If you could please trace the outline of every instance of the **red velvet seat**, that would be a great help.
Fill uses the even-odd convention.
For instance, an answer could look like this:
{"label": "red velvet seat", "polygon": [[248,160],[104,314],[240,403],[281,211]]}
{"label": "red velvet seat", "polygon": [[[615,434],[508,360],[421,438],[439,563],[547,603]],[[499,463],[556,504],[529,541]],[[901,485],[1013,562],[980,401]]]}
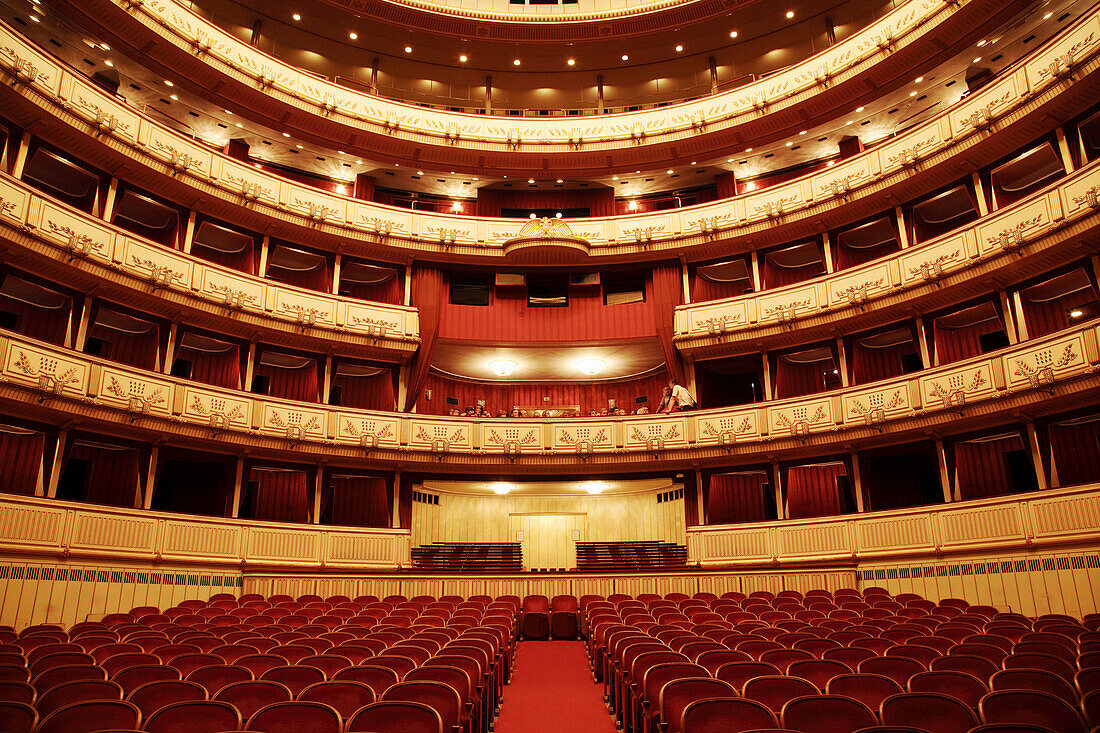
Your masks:
{"label": "red velvet seat", "polygon": [[521,617],[521,632],[524,639],[548,639],[550,632],[550,614],[551,610],[549,601],[545,596],[537,595],[529,595],[523,599]]}
{"label": "red velvet seat", "polygon": [[743,733],[774,728],[779,724],[775,714],[765,706],[752,700],[732,698],[717,698],[690,702],[683,710],[681,721],[683,733]]}
{"label": "red velvet seat", "polygon": [[578,601],[574,595],[558,595],[551,600],[550,609],[550,627],[551,637],[555,639],[576,639],[579,627]]}
{"label": "red velvet seat", "polygon": [[867,706],[852,698],[838,695],[816,694],[790,700],[783,707],[780,716],[782,727],[806,733],[852,733],[857,730],[877,724],[878,720],[876,714]]}
{"label": "red velvet seat", "polygon": [[37,695],[35,689],[28,683],[11,681],[13,682],[0,682],[0,702],[14,702],[32,704],[35,702]]}
{"label": "red velvet seat", "polygon": [[186,679],[191,682],[195,682],[207,690],[208,694],[212,695],[227,685],[237,682],[253,680],[254,676],[250,670],[242,666],[230,665],[212,665],[197,669],[189,674]]}
{"label": "red velvet seat", "polygon": [[376,696],[372,689],[364,683],[347,680],[335,680],[312,684],[303,690],[297,697],[298,701],[320,702],[328,705],[337,710],[343,719],[347,720],[360,708],[375,701]]}
{"label": "red velvet seat", "polygon": [[757,677],[781,674],[780,670],[773,665],[763,662],[751,661],[749,662],[733,662],[722,665],[715,674],[716,678],[729,683],[740,692],[749,680]]}
{"label": "red velvet seat", "polygon": [[140,727],[142,714],[138,707],[127,701],[84,701],[71,704],[57,710],[44,718],[39,724],[36,733],[94,733],[98,731],[117,730],[134,730]]}
{"label": "red velvet seat", "polygon": [[[104,680],[108,678],[107,672],[102,668],[97,666],[77,665],[57,667],[43,672],[31,679],[30,683],[35,689],[38,695],[57,685],[76,680]],[[29,672],[23,668],[22,681],[26,682],[29,678]]]}
{"label": "red velvet seat", "polygon": [[681,733],[683,710],[693,701],[720,698],[737,698],[737,691],[729,683],[710,678],[685,678],[670,681],[661,688],[657,703],[658,718],[662,733]]}
{"label": "red velvet seat", "polygon": [[877,657],[860,662],[856,671],[861,672],[884,675],[893,679],[902,687],[906,686],[909,678],[913,675],[926,670],[926,666],[912,659],[902,657]]}
{"label": "red velvet seat", "polygon": [[819,694],[816,686],[806,680],[796,677],[774,676],[755,677],[746,682],[742,691],[742,696],[762,703],[774,712],[779,713],[787,702],[798,697]]}
{"label": "red velvet seat", "polygon": [[8,733],[32,733],[39,722],[39,716],[33,707],[27,703],[12,701],[0,701],[0,729]]}
{"label": "red velvet seat", "polygon": [[380,701],[368,705],[358,711],[348,722],[346,729],[347,733],[369,732],[374,733],[444,733],[443,721],[438,712],[428,705],[414,702]]}
{"label": "red velvet seat", "polygon": [[135,689],[126,696],[126,700],[136,705],[141,709],[143,716],[147,717],[159,709],[175,702],[188,701],[195,701],[208,699],[207,690],[197,683],[178,680],[168,680],[147,683]]}
{"label": "red velvet seat", "polygon": [[308,686],[326,680],[325,673],[315,667],[303,666],[283,666],[270,669],[262,674],[259,679],[265,681],[273,681],[285,685],[295,696]]}
{"label": "red velvet seat", "polygon": [[990,681],[989,689],[994,691],[1005,690],[1036,690],[1048,693],[1060,698],[1072,706],[1076,706],[1079,701],[1079,695],[1073,686],[1060,676],[1046,670],[1027,668],[1002,670],[994,674]]}
{"label": "red velvet seat", "polygon": [[73,703],[82,701],[123,700],[123,690],[117,683],[100,680],[82,680],[69,682],[56,686],[45,692],[38,698],[35,707],[41,717],[45,717],[57,710]]}
{"label": "red velvet seat", "polygon": [[787,675],[808,680],[823,691],[831,679],[842,674],[850,674],[853,670],[846,665],[836,661],[819,659],[794,662],[787,670]]}
{"label": "red velvet seat", "polygon": [[979,705],[982,723],[1023,723],[1047,727],[1059,733],[1085,733],[1088,729],[1079,711],[1054,695],[1043,692],[1031,690],[1003,690],[991,692],[982,699]]}
{"label": "red velvet seat", "polygon": [[966,733],[980,722],[971,708],[963,702],[953,697],[937,693],[904,693],[887,698],[881,703],[880,710],[882,723],[888,725],[910,726],[925,730],[929,733]]}
{"label": "red velvet seat", "polygon": [[330,706],[319,702],[288,701],[273,703],[262,708],[249,719],[245,730],[267,733],[327,733],[343,733],[343,723],[340,713]]}
{"label": "red velvet seat", "polygon": [[245,720],[249,719],[256,711],[272,703],[289,701],[293,699],[293,695],[288,687],[277,682],[256,680],[229,684],[213,696],[213,700],[227,702],[233,705],[238,709]]}
{"label": "red velvet seat", "polygon": [[881,675],[865,673],[840,674],[827,682],[825,693],[846,696],[858,700],[873,710],[878,710],[883,700],[889,697],[904,692],[904,688],[891,678]]}
{"label": "red velvet seat", "polygon": [[908,692],[921,693],[935,693],[944,694],[955,698],[963,702],[968,706],[976,710],[980,699],[989,692],[989,688],[985,682],[967,673],[950,671],[935,670],[918,673],[909,679]]}
{"label": "red velvet seat", "polygon": [[172,703],[159,709],[147,718],[142,730],[150,733],[219,733],[238,730],[242,727],[242,716],[236,707],[226,702],[204,700],[202,701],[183,701]]}

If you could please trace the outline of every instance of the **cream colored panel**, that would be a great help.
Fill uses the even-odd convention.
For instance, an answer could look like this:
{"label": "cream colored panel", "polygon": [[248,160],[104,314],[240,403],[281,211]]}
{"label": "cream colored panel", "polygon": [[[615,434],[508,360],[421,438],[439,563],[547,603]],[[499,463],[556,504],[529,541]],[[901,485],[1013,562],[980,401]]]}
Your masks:
{"label": "cream colored panel", "polygon": [[173,382],[150,377],[151,372],[142,372],[137,377],[112,365],[104,364],[99,371],[98,398],[108,404],[126,410],[135,415],[153,415],[164,417],[168,416],[172,403]]}
{"label": "cream colored panel", "polygon": [[935,410],[958,404],[960,397],[965,402],[987,399],[993,396],[996,391],[994,384],[994,372],[991,360],[977,363],[967,362],[965,366],[942,370],[937,374],[919,377],[923,405],[926,410]]}
{"label": "cream colored panel", "polygon": [[470,446],[470,425],[456,421],[452,422],[437,421],[410,417],[411,433],[410,447],[425,450],[442,447],[448,450],[468,450]]}
{"label": "cream colored panel", "polygon": [[362,444],[365,438],[373,438],[379,447],[393,447],[397,445],[398,422],[397,418],[389,418],[382,415],[371,415],[365,417],[361,414],[340,412],[335,415],[337,427],[337,440],[342,443]]}
{"label": "cream colored panel", "polygon": [[976,123],[981,130],[988,126],[990,120],[995,119],[1016,105],[1021,93],[1015,75],[1009,74],[989,85],[989,89],[982,94],[962,100],[950,113],[953,137],[957,137],[974,132]]}
{"label": "cream colored panel", "polygon": [[1094,16],[1046,47],[1040,55],[1026,64],[1027,79],[1030,89],[1034,92],[1046,85],[1057,81],[1065,76],[1070,65],[1078,62],[1095,52],[1100,41],[1100,19]]}
{"label": "cream colored panel", "polygon": [[893,290],[891,267],[890,261],[881,261],[860,268],[847,271],[828,280],[829,307],[835,308],[861,304],[869,298],[881,297]]}
{"label": "cream colored panel", "polygon": [[208,266],[203,266],[196,271],[199,280],[195,287],[199,294],[211,301],[224,304],[231,308],[257,313],[262,312],[265,305],[265,293],[266,285],[254,279]]}
{"label": "cream colored panel", "polygon": [[332,296],[312,295],[304,291],[274,284],[267,286],[268,306],[276,317],[309,326],[317,326],[332,328],[336,326],[336,302]]}
{"label": "cream colored panel", "polygon": [[350,330],[359,333],[375,333],[384,338],[400,338],[404,336],[419,336],[415,323],[411,325],[406,322],[406,318],[414,311],[401,310],[359,302],[351,300],[343,301],[347,313],[344,325]]}
{"label": "cream colored panel", "polygon": [[535,423],[514,423],[510,421],[504,424],[488,422],[483,423],[483,448],[488,451],[506,451],[515,448],[523,452],[531,450],[540,450],[544,448],[542,439],[543,433],[541,424]]}
{"label": "cream colored panel", "polygon": [[1008,538],[1020,538],[1023,532],[1020,504],[1008,505],[982,505],[957,509],[942,509],[936,516],[942,529],[942,542],[944,546],[957,546],[977,542]]}
{"label": "cream colored panel", "polygon": [[[697,442],[701,444],[712,444],[720,442],[722,435],[726,435],[736,440],[750,440],[757,439],[762,436],[759,420],[760,413],[757,409],[743,410],[727,413],[723,412],[702,414],[695,416],[697,423],[696,435]],[[766,429],[763,434],[767,434]]]}
{"label": "cream colored panel", "polygon": [[870,423],[877,420],[880,416],[885,419],[895,419],[911,415],[917,406],[912,404],[908,380],[900,382],[882,383],[847,391],[843,395],[845,424],[853,424]]}
{"label": "cream colored panel", "polygon": [[818,398],[804,400],[793,406],[779,406],[767,408],[770,430],[770,434],[782,436],[796,434],[800,426],[805,426],[811,431],[817,431],[839,422],[833,414],[834,403],[832,397]]}
{"label": "cream colored panel", "polygon": [[1026,242],[1039,236],[1053,225],[1056,212],[1052,211],[1050,197],[1040,196],[1013,207],[1002,215],[991,218],[988,222],[979,223],[976,228],[976,236],[979,252],[982,256],[992,256],[1003,253],[1006,247],[1009,251],[1016,251]]}
{"label": "cream colored panel", "polygon": [[223,559],[241,557],[242,527],[217,523],[207,523],[194,519],[187,521],[165,520],[162,527],[163,537],[159,551],[166,557],[176,557],[180,559],[200,557]]}
{"label": "cream colored panel", "polygon": [[1090,214],[1099,205],[1096,198],[1100,192],[1100,167],[1093,166],[1085,169],[1068,180],[1060,182],[1059,187],[1067,217],[1074,218]]}
{"label": "cream colored panel", "polygon": [[146,152],[165,163],[178,172],[186,172],[199,178],[209,178],[211,174],[211,153],[209,149],[201,147],[164,128],[154,125],[142,125],[141,134]]}
{"label": "cream colored panel", "polygon": [[73,398],[83,397],[88,391],[89,364],[76,360],[71,360],[58,354],[65,352],[37,348],[12,342],[6,352],[5,377],[19,384],[43,390],[51,394],[58,394]]}
{"label": "cream colored panel", "polygon": [[317,532],[308,529],[264,527],[257,526],[247,529],[246,548],[246,555],[249,560],[255,562],[312,563],[318,562],[320,558],[319,545],[321,538]]}
{"label": "cream colored panel", "polygon": [[968,239],[965,233],[947,237],[922,246],[905,250],[899,256],[901,282],[903,286],[908,287],[924,283],[926,278],[937,279],[936,268],[941,268],[943,273],[949,273],[965,267],[969,265]]}
{"label": "cream colored panel", "polygon": [[[144,556],[150,556],[156,552],[156,520],[152,518],[144,518],[133,516],[97,515],[81,512],[74,517],[71,544],[71,548],[113,552],[121,555],[134,554]],[[134,487],[135,493],[137,488],[136,483]]]}
{"label": "cream colored panel", "polygon": [[214,164],[214,177],[218,179],[219,185],[229,191],[237,194],[247,201],[257,201],[275,207],[279,202],[279,180],[254,168],[225,157],[218,157]]}
{"label": "cream colored panel", "polygon": [[382,237],[391,236],[408,237],[411,230],[411,222],[412,218],[410,214],[355,202],[349,202],[349,224],[354,227],[378,234]]}
{"label": "cream colored panel", "polygon": [[816,283],[810,283],[803,286],[784,288],[770,295],[767,290],[756,299],[759,321],[763,324],[781,323],[816,314],[820,309],[822,305],[819,298],[820,293]]}
{"label": "cream colored panel", "polygon": [[1038,344],[1027,342],[1012,354],[1004,358],[1008,389],[1025,389],[1032,386],[1032,380],[1038,380],[1048,368],[1056,381],[1079,372],[1087,366],[1083,334],[1079,332],[1054,339],[1050,339]]}
{"label": "cream colored panel", "polygon": [[138,143],[142,119],[136,112],[118,101],[108,97],[85,81],[81,76],[66,72],[63,78],[63,83],[66,87],[63,93],[67,98],[72,111],[97,127],[100,131],[117,138],[132,146]]}
{"label": "cream colored panel", "polygon": [[45,548],[60,548],[65,540],[63,531],[66,524],[66,512],[62,507],[39,505],[26,505],[11,503],[0,506],[0,544],[11,546],[22,546],[26,545]]}
{"label": "cream colored panel", "polygon": [[79,256],[85,256],[102,264],[111,263],[115,234],[107,226],[93,223],[86,215],[80,214],[54,203],[48,199],[41,199],[41,205],[37,208],[38,217],[27,220],[29,225],[36,228],[38,232],[45,240]]}
{"label": "cream colored panel", "polygon": [[[626,444],[629,449],[636,450],[644,450],[652,445],[667,449],[684,447],[686,443],[686,424],[690,417],[686,417],[684,413],[676,413],[676,419],[631,420],[626,427]],[[651,444],[651,441],[658,441]]]}
{"label": "cream colored panel", "polygon": [[193,280],[192,270],[193,262],[188,258],[175,253],[163,247],[147,244],[129,237],[121,237],[116,258],[121,260],[123,268],[136,277],[153,282],[158,287],[169,287],[176,290],[188,290]]}
{"label": "cream colored panel", "polygon": [[800,180],[792,183],[768,189],[760,193],[745,198],[746,215],[749,221],[776,218],[782,215],[804,208],[812,197],[808,191],[809,187],[805,181]]}
{"label": "cream colored panel", "polygon": [[286,208],[295,213],[305,216],[320,223],[339,225],[346,223],[346,200],[326,194],[317,190],[291,183],[288,188],[288,197],[286,201]]}
{"label": "cream colored panel", "polygon": [[1092,494],[1060,497],[1047,497],[1041,496],[1030,499],[1027,503],[1032,519],[1032,526],[1037,536],[1069,535],[1084,532],[1095,532],[1100,525],[1100,495]]}
{"label": "cream colored panel", "polygon": [[181,392],[183,405],[180,414],[190,422],[201,424],[206,421],[213,430],[247,430],[249,426],[253,400],[238,397],[239,393],[230,392],[213,388],[205,388],[182,382],[177,388],[177,400]]}
{"label": "cream colored panel", "polygon": [[17,226],[25,222],[28,214],[28,205],[31,199],[30,193],[8,182],[7,178],[0,178],[0,218],[7,223],[13,223]]}
{"label": "cream colored panel", "polygon": [[552,426],[553,434],[553,449],[565,451],[574,450],[582,450],[587,445],[592,451],[607,450],[614,448],[612,440],[613,431],[612,423],[594,423],[580,422],[573,424],[578,418],[573,418],[567,423],[557,423]]}
{"label": "cream colored panel", "polygon": [[49,98],[57,95],[62,74],[60,67],[16,34],[5,28],[0,37],[0,56],[8,70],[14,71],[18,80],[22,82],[28,82],[40,92],[45,93]]}
{"label": "cream colored panel", "polygon": [[286,404],[263,401],[259,406],[262,423],[259,428],[263,434],[286,438],[288,441],[296,442],[307,439],[318,440],[325,436],[326,412],[321,408],[290,407]]}

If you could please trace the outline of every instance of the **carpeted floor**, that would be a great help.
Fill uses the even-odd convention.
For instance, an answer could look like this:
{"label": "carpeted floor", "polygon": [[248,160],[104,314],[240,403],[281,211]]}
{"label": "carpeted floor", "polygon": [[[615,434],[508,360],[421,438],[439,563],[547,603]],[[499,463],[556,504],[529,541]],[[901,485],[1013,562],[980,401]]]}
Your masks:
{"label": "carpeted floor", "polygon": [[586,658],[584,643],[580,641],[524,641],[518,645],[511,684],[505,689],[501,711],[495,726],[496,733],[615,733],[615,726],[603,702],[601,686],[593,682]]}

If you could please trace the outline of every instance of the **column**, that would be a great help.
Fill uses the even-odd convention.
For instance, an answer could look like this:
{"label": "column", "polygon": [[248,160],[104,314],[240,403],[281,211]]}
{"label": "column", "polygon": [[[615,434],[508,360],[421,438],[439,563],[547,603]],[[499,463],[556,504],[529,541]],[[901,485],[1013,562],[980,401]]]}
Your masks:
{"label": "column", "polygon": [[787,518],[788,514],[785,501],[783,495],[783,482],[781,470],[779,463],[773,459],[771,463],[777,518],[781,520]]}
{"label": "column", "polygon": [[46,494],[47,498],[56,498],[58,485],[63,464],[64,457],[69,438],[69,429],[63,428],[59,430],[52,462]]}
{"label": "column", "polygon": [[321,506],[321,499],[323,483],[323,478],[324,466],[321,465],[316,468],[313,489],[313,498],[311,519],[311,523],[316,525],[320,523]]}
{"label": "column", "polygon": [[925,322],[923,316],[916,317],[916,328],[922,362],[925,369],[938,365],[938,354],[934,354],[930,352]]}
{"label": "column", "polygon": [[833,274],[836,270],[834,263],[832,248],[830,238],[827,232],[822,233],[823,251],[824,260],[827,274]]}
{"label": "column", "polygon": [[1005,321],[1005,328],[1010,344],[1017,344],[1020,340],[1016,326],[1012,303],[1008,293],[1004,290],[998,290],[997,295]]}
{"label": "column", "polygon": [[411,284],[413,268],[411,260],[406,266],[406,270],[404,284],[403,305],[407,306],[411,306]]}
{"label": "column", "polygon": [[246,363],[245,378],[242,386],[245,391],[251,391],[251,388],[254,376],[254,372],[256,352],[257,345],[255,341],[251,341],[249,345]]}
{"label": "column", "polygon": [[21,179],[23,174],[29,151],[29,147],[32,137],[31,132],[24,132],[21,138],[14,162],[12,168],[12,176],[17,179]]}
{"label": "column", "polygon": [[857,508],[857,512],[862,513],[866,512],[866,499],[863,488],[858,455],[855,451],[851,451],[849,455],[852,473],[852,486]]}
{"label": "column", "polygon": [[266,273],[270,246],[270,235],[264,233],[260,247],[260,257],[259,268],[257,273],[259,277],[264,278],[266,277]]}
{"label": "column", "polygon": [[953,488],[954,483],[953,478],[947,468],[945,448],[942,439],[936,437],[935,444],[940,478],[945,502],[949,503],[958,500],[958,495],[957,488]]}
{"label": "column", "polygon": [[[971,178],[977,201],[979,215],[984,217],[989,214],[990,206],[985,195],[984,187],[979,173],[976,172],[971,174]],[[996,203],[995,200],[993,203],[995,208]]]}
{"label": "column", "polygon": [[[1075,169],[1073,157],[1065,134],[1065,130],[1063,126],[1059,126],[1055,128],[1055,134],[1059,152],[1063,162],[1064,170],[1067,175],[1072,173]],[[1082,155],[1082,161],[1085,157]]]}
{"label": "column", "polygon": [[910,243],[909,233],[905,216],[901,206],[896,206],[894,210],[898,228],[899,242],[901,249],[905,249],[912,245]]}
{"label": "column", "polygon": [[339,286],[341,278],[342,258],[342,252],[337,251],[335,255],[334,262],[332,287],[331,292],[335,295],[339,295]]}
{"label": "column", "polygon": [[1042,459],[1042,454],[1038,439],[1037,431],[1034,422],[1028,420],[1025,424],[1027,436],[1033,462],[1039,490],[1045,490],[1050,488],[1050,483],[1044,463]]}
{"label": "column", "polygon": [[845,388],[851,386],[845,345],[843,338],[838,336],[836,339],[838,358],[838,370],[842,385]]}
{"label": "column", "polygon": [[150,510],[155,486],[155,481],[157,472],[159,453],[159,443],[153,443],[150,449],[142,501],[142,505],[143,509]]}
{"label": "column", "polygon": [[161,371],[166,374],[170,374],[174,361],[174,355],[176,343],[178,327],[179,323],[174,321],[170,324],[165,353],[165,357]]}
{"label": "column", "polygon": [[1011,305],[1014,316],[1016,329],[1020,341],[1027,341],[1030,337],[1028,331],[1027,324],[1023,309],[1021,295],[1020,291],[1016,290],[1011,293]]}
{"label": "column", "polygon": [[391,528],[400,529],[399,502],[399,494],[402,478],[400,469],[396,469],[394,475],[391,502]]}
{"label": "column", "polygon": [[190,211],[182,242],[182,251],[186,254],[190,254],[193,244],[196,231],[197,210],[193,209]]}
{"label": "column", "polygon": [[113,216],[113,212],[117,198],[117,188],[119,181],[117,178],[112,177],[109,183],[102,210],[102,219],[106,222],[110,223]]}
{"label": "column", "polygon": [[242,490],[245,478],[244,472],[245,464],[245,457],[241,455],[237,457],[233,492],[231,500],[230,513],[230,518],[238,518],[240,513],[240,507],[242,495]]}
{"label": "column", "polygon": [[765,401],[774,399],[774,396],[768,352],[765,350],[761,352],[763,365],[763,375],[764,397]]}
{"label": "column", "polygon": [[759,257],[755,249],[750,252],[751,273],[753,280],[753,286],[754,292],[761,292],[764,288],[763,282],[761,278],[761,272],[760,268]]}
{"label": "column", "polygon": [[682,258],[680,261],[680,266],[682,278],[683,302],[685,304],[691,304],[691,298],[690,287],[689,268]]}
{"label": "column", "polygon": [[330,352],[325,358],[324,370],[323,389],[321,400],[322,404],[330,404],[331,391],[332,387],[333,369],[333,356]]}
{"label": "column", "polygon": [[72,347],[77,351],[83,351],[86,342],[90,319],[90,315],[94,304],[94,296],[87,295],[83,300],[81,313],[75,342]]}
{"label": "column", "polygon": [[694,490],[696,494],[697,526],[704,526],[706,523],[706,516],[704,502],[702,479],[701,470],[697,464],[693,469],[695,486]]}

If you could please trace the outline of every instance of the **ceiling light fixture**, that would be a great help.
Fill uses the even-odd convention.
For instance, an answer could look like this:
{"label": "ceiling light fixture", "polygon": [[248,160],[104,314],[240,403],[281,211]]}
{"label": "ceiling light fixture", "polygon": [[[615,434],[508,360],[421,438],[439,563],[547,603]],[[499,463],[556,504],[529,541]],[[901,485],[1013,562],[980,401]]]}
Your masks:
{"label": "ceiling light fixture", "polygon": [[1043,16],[1043,20],[1047,20],[1051,18],[1054,14],[1052,12],[1048,12]]}
{"label": "ceiling light fixture", "polygon": [[855,111],[858,113],[860,113],[864,111],[865,107],[861,106],[859,107],[857,107]]}
{"label": "ceiling light fixture", "polygon": [[105,65],[109,67],[113,67],[114,66],[113,62],[109,59],[108,59],[104,61]]}
{"label": "ceiling light fixture", "polygon": [[799,132],[799,135],[803,135],[807,134],[808,131],[807,130],[803,130]]}
{"label": "ceiling light fixture", "polygon": [[416,174],[419,176],[420,176],[424,175],[423,171],[419,170],[418,170]]}
{"label": "ceiling light fixture", "polygon": [[300,21],[302,16],[298,13],[294,13],[293,15],[292,13],[292,19],[295,21]]}
{"label": "ceiling light fixture", "polygon": [[569,58],[566,63],[570,66],[574,66],[576,62],[575,63],[575,59]]}
{"label": "ceiling light fixture", "polygon": [[112,49],[111,48],[108,44],[104,43],[100,43],[100,47],[106,51],[110,51]]}
{"label": "ceiling light fixture", "polygon": [[303,149],[304,146],[300,144],[298,144],[295,146],[299,149]]}
{"label": "ceiling light fixture", "polygon": [[671,175],[675,172],[671,169],[670,169],[665,172],[669,175]]}
{"label": "ceiling light fixture", "polygon": [[495,375],[503,377],[510,376],[518,365],[516,361],[508,359],[495,359],[488,363],[489,368]]}
{"label": "ceiling light fixture", "polygon": [[563,179],[559,178],[555,180],[557,184],[561,184],[563,183]]}
{"label": "ceiling light fixture", "polygon": [[165,80],[164,83],[166,86],[170,87],[174,87],[174,83],[173,82],[169,80]]}
{"label": "ceiling light fixture", "polygon": [[468,59],[467,55],[463,54],[459,56],[459,61],[462,63],[466,63]]}
{"label": "ceiling light fixture", "polygon": [[625,54],[623,54],[621,58],[623,62],[624,61],[628,61],[629,59],[629,55]]}
{"label": "ceiling light fixture", "polygon": [[678,45],[675,47],[675,51],[677,52],[681,52],[683,51],[683,47],[682,45]]}
{"label": "ceiling light fixture", "polygon": [[979,63],[981,60],[982,62],[982,57],[979,56],[974,58],[972,63]]}
{"label": "ceiling light fixture", "polygon": [[586,482],[580,484],[580,488],[592,495],[596,495],[601,493],[608,488],[608,485],[604,483],[596,481]]}
{"label": "ceiling light fixture", "polygon": [[1069,316],[1072,318],[1079,318],[1084,315],[1083,311],[1079,309],[1075,309],[1069,312]]}
{"label": "ceiling light fixture", "polygon": [[753,150],[752,146],[745,149],[746,154],[747,153],[751,153]]}
{"label": "ceiling light fixture", "polygon": [[516,66],[520,66],[521,64],[521,60],[519,59],[514,59],[513,61],[513,65]]}
{"label": "ceiling light fixture", "polygon": [[979,48],[984,46],[987,42],[987,40],[983,39],[976,44]]}
{"label": "ceiling light fixture", "polygon": [[921,83],[925,80],[923,76],[918,76],[914,81],[914,83]]}
{"label": "ceiling light fixture", "polygon": [[461,202],[455,201],[451,205],[451,211],[459,214],[462,210]]}
{"label": "ceiling light fixture", "polygon": [[536,183],[535,179],[531,178],[533,179],[528,179],[528,184],[534,184]]}
{"label": "ceiling light fixture", "polygon": [[577,364],[579,370],[586,375],[596,375],[606,366],[606,362],[604,360],[596,358],[581,359]]}
{"label": "ceiling light fixture", "polygon": [[411,46],[407,46],[404,48],[404,52],[407,53],[412,53],[413,50]]}
{"label": "ceiling light fixture", "polygon": [[754,191],[756,188],[755,182],[750,181],[745,183],[745,191],[748,192]]}
{"label": "ceiling light fixture", "polygon": [[561,219],[563,215],[562,214],[561,212],[556,212],[555,214],[555,218],[557,219]]}
{"label": "ceiling light fixture", "polygon": [[734,30],[729,33],[729,37],[733,39],[734,39],[738,37],[738,31]]}
{"label": "ceiling light fixture", "polygon": [[792,10],[786,12],[786,18],[791,20],[794,16],[794,11]]}
{"label": "ceiling light fixture", "polygon": [[787,147],[789,147],[793,145],[793,143],[794,142],[788,141],[783,144]]}
{"label": "ceiling light fixture", "polygon": [[349,38],[354,41],[358,39],[358,36],[356,32],[350,32],[349,34]]}
{"label": "ceiling light fixture", "polygon": [[291,137],[290,133],[284,132],[283,131],[282,135],[287,138],[289,138]]}
{"label": "ceiling light fixture", "polygon": [[634,211],[638,210],[638,203],[636,200],[633,200],[629,201],[628,206],[629,210]]}
{"label": "ceiling light fixture", "polygon": [[486,485],[486,488],[498,495],[506,495],[515,489],[515,485],[510,483],[502,482],[494,482]]}
{"label": "ceiling light fixture", "polygon": [[179,99],[178,95],[174,94],[171,94],[169,98],[175,101],[178,101]]}

